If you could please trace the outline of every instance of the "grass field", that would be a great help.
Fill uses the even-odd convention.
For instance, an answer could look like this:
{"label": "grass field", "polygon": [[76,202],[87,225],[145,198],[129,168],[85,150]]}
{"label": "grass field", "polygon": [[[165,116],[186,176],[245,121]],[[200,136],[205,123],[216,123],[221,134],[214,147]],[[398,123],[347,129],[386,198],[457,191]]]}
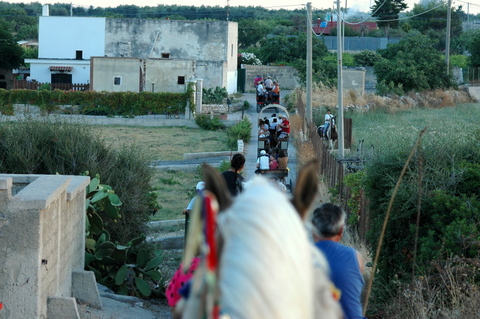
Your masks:
{"label": "grass field", "polygon": [[227,138],[224,131],[207,131],[195,128],[181,127],[142,127],[120,126],[109,126],[92,126],[93,130],[102,136],[106,143],[114,148],[118,148],[124,145],[136,144],[141,146],[146,153],[149,160],[183,160],[183,153],[198,152],[205,152],[222,151],[227,150]]}
{"label": "grass field", "polygon": [[[227,149],[227,139],[225,131],[207,131],[199,129],[184,127],[140,127],[118,126],[93,126],[93,130],[102,136],[106,143],[114,148],[119,148],[127,145],[136,144],[146,153],[149,160],[183,160],[183,153],[223,151]],[[158,194],[158,202],[163,208],[153,216],[151,220],[167,220],[184,218],[181,212],[188,204],[190,200],[195,194],[194,188],[197,182],[201,180],[200,170],[195,168],[186,170],[157,170],[152,181],[152,187]]]}
{"label": "grass field", "polygon": [[480,117],[480,104],[476,103],[470,103],[468,104],[462,104],[454,107],[436,108],[417,108],[404,110],[393,113],[387,113],[380,110],[375,110],[367,112],[348,113],[344,116],[353,118],[353,140],[354,144],[361,140],[365,140],[365,146],[373,146],[377,152],[387,151],[390,147],[412,146],[423,128],[427,128],[423,144],[426,145],[433,141],[439,141],[448,144],[455,140],[459,141],[467,137],[480,133],[480,128],[477,121]]}

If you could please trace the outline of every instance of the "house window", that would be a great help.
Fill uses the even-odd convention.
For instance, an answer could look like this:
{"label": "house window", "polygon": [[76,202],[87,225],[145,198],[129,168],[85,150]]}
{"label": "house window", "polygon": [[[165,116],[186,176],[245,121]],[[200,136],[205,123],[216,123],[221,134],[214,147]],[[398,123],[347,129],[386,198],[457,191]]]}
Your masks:
{"label": "house window", "polygon": [[76,60],[82,60],[83,58],[83,51],[79,50],[77,50],[76,53]]}
{"label": "house window", "polygon": [[185,84],[185,77],[183,76],[178,76],[177,84],[181,85]]}
{"label": "house window", "polygon": [[121,77],[114,77],[114,85],[121,85]]}
{"label": "house window", "polygon": [[170,58],[170,53],[162,53],[161,56],[162,58],[166,58],[166,59]]}
{"label": "house window", "polygon": [[0,75],[0,80],[4,80],[5,79],[5,75],[1,74]]}

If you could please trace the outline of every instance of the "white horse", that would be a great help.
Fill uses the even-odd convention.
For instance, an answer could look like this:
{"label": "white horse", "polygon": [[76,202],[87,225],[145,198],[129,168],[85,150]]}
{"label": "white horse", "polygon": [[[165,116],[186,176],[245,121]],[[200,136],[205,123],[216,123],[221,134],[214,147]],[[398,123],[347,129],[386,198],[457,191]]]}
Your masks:
{"label": "white horse", "polygon": [[[189,298],[180,302],[176,314],[176,318],[234,318],[247,319],[342,318],[340,306],[333,298],[330,281],[326,272],[328,267],[323,255],[310,243],[303,219],[307,215],[308,209],[317,193],[316,165],[312,163],[300,172],[291,203],[285,195],[269,184],[265,178],[258,176],[251,181],[248,188],[236,198],[232,206],[223,180],[212,168],[204,167],[204,177],[207,191],[204,203],[203,214],[208,221],[201,223],[199,211],[193,214],[184,261],[187,265],[199,243],[203,251],[203,264],[195,273]],[[213,243],[209,234],[212,212],[219,210],[217,240]],[[201,230],[207,228],[207,234]]]}

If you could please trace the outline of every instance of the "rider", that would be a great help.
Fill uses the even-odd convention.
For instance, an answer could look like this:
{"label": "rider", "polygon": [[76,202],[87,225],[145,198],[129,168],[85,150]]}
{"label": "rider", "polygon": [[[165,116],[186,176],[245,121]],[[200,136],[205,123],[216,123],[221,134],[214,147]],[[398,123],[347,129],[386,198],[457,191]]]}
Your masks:
{"label": "rider", "polygon": [[327,114],[325,114],[325,124],[323,129],[323,133],[324,137],[327,137],[327,133],[331,122],[333,117],[335,117],[331,114],[331,110],[327,109]]}
{"label": "rider", "polygon": [[260,97],[260,101],[263,101],[266,95],[265,90],[263,85],[263,81],[260,81],[258,85],[257,86],[257,96]]}
{"label": "rider", "polygon": [[279,99],[280,93],[280,89],[279,85],[277,81],[274,81],[273,83],[273,87],[271,91],[270,92],[270,99],[275,102],[277,102]]}
{"label": "rider", "polygon": [[272,90],[273,86],[273,82],[270,76],[267,76],[267,77],[264,82],[265,88],[265,89],[267,92],[268,93]]}

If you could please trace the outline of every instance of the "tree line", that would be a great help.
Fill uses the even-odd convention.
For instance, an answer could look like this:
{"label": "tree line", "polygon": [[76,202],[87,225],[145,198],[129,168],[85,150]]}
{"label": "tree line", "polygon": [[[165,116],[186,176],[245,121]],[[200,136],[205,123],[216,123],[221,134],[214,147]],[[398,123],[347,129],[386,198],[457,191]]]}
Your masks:
{"label": "tree line", "polygon": [[[376,0],[371,9],[379,29],[368,31],[356,31],[348,25],[365,20],[365,13],[355,13],[342,8],[346,15],[345,36],[398,37],[404,39],[402,44],[390,45],[388,50],[366,51],[353,55],[345,54],[343,60],[344,66],[376,66],[377,78],[386,82],[380,87],[384,92],[392,91],[398,94],[406,89],[421,90],[443,88],[453,83],[442,66],[445,51],[447,4],[441,0],[434,0],[424,4],[416,4],[409,12],[404,0]],[[186,20],[197,19],[238,21],[239,53],[251,53],[255,57],[254,61],[271,65],[290,65],[296,67],[304,80],[306,73],[306,41],[307,19],[306,10],[301,8],[292,10],[257,7],[181,6],[176,5],[168,6],[164,5],[139,7],[134,5],[124,5],[106,8],[96,7],[75,7],[68,4],[57,3],[50,6],[50,16],[77,16],[148,19],[171,19]],[[11,45],[0,48],[0,68],[15,68],[22,64],[22,58],[36,58],[36,51],[24,51],[19,60],[17,48],[12,48],[12,43],[19,40],[38,38],[38,17],[42,10],[42,5],[38,2],[26,4],[12,4],[0,1],[0,29],[7,32],[0,32],[0,40]],[[480,32],[475,30],[463,31],[462,24],[468,17],[461,6],[451,8],[451,65],[463,67],[480,67]],[[335,53],[329,52],[323,42],[320,35],[313,40],[313,81],[336,86],[337,72],[337,59]],[[320,19],[325,20],[332,16],[330,9],[313,9],[312,20]],[[426,48],[422,45],[422,51],[415,47],[415,43],[428,44]],[[419,84],[418,72],[426,73]],[[252,63],[241,59],[244,55],[239,55],[239,63]],[[401,54],[404,48],[413,48],[406,54]],[[434,77],[442,81],[430,81],[425,77]],[[330,35],[335,35],[337,30],[333,28]],[[403,69],[408,77],[396,69]],[[413,76],[416,81],[407,81]],[[472,22],[475,16],[470,15]],[[429,57],[428,61],[422,57]]]}

